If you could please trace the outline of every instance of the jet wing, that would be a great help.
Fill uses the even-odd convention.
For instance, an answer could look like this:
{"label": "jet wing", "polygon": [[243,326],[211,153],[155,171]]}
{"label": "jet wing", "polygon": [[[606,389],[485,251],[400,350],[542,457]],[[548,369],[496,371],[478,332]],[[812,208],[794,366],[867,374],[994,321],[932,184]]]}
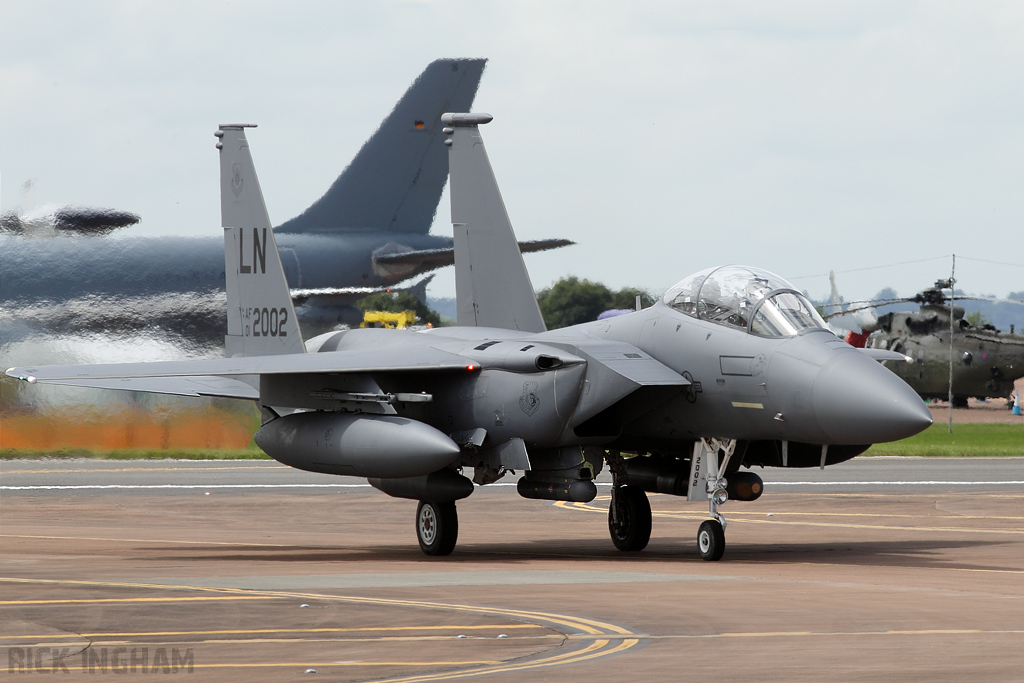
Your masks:
{"label": "jet wing", "polygon": [[45,384],[64,385],[103,389],[123,390],[197,397],[212,397],[257,400],[259,396],[259,390],[242,381],[233,378],[212,376],[199,376],[195,377],[158,377],[105,379],[37,380]]}
{"label": "jet wing", "polygon": [[[245,394],[237,397],[250,398],[250,394],[240,387],[219,383],[204,389],[212,379],[227,378],[250,375],[267,375],[305,373],[350,373],[416,371],[465,371],[472,362],[461,356],[428,347],[398,347],[383,350],[351,351],[340,353],[294,354],[180,361],[86,365],[19,367],[7,369],[6,375],[31,382],[54,383],[76,386],[128,389],[161,393],[183,393],[187,395],[225,395],[217,390],[239,391]],[[192,382],[180,383],[168,382],[172,378],[189,378]],[[140,380],[125,384],[107,380]]]}
{"label": "jet wing", "polygon": [[[419,265],[437,268],[454,265],[455,260],[454,247],[448,248],[392,252],[373,256],[376,263],[391,265]],[[566,239],[544,239],[518,242],[520,253],[530,253],[544,251],[574,245],[573,241]]]}

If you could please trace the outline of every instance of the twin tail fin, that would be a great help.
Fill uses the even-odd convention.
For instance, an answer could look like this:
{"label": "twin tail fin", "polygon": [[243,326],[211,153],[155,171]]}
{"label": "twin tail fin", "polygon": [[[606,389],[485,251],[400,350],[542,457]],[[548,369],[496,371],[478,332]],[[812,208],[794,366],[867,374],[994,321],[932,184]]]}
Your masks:
{"label": "twin tail fin", "polygon": [[292,354],[305,352],[289,289],[245,134],[245,128],[256,127],[252,124],[222,124],[215,134],[219,139],[222,226],[224,230],[228,328],[225,344],[227,357]]}

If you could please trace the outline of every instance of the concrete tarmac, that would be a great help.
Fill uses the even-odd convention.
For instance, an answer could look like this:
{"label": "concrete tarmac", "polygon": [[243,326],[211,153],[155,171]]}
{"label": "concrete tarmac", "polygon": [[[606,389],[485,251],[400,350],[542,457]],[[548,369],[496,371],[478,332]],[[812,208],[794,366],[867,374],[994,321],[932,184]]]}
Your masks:
{"label": "concrete tarmac", "polygon": [[512,487],[488,487],[459,503],[460,541],[453,556],[428,559],[417,548],[413,526],[415,502],[390,499],[359,480],[308,474],[267,462],[6,461],[0,464],[0,671],[15,681],[22,672],[115,674],[118,680],[150,680],[155,673],[192,671],[187,680],[274,681],[300,676],[330,681],[551,680],[751,681],[1023,680],[1024,668],[1024,458],[912,459],[868,458],[821,470],[765,470],[766,494],[754,503],[729,502],[721,509],[728,519],[726,558],[714,564],[699,560],[694,537],[707,507],[669,496],[651,495],[655,531],[645,552],[616,552],[607,535],[607,487],[588,505],[521,500]]}

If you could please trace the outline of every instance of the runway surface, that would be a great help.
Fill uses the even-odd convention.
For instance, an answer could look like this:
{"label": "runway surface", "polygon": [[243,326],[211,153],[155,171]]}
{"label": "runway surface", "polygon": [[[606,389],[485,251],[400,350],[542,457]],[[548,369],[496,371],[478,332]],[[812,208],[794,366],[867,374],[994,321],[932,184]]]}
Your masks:
{"label": "runway surface", "polygon": [[511,486],[487,487],[459,504],[461,541],[449,558],[426,558],[416,545],[412,522],[416,502],[391,499],[355,479],[308,474],[263,461],[7,461],[0,464],[0,672],[115,673],[143,681],[162,671],[192,672],[188,680],[278,680],[299,676],[332,681],[539,680],[621,681],[625,677],[649,680],[784,681],[963,680],[1020,681],[1024,676],[1024,462],[1023,458],[943,459],[869,458],[821,470],[763,470],[767,493],[755,503],[731,502],[721,508],[729,520],[726,557],[716,564],[700,561],[693,538],[707,508],[674,497],[650,495],[656,525],[647,551],[618,553],[606,535],[607,486],[588,505],[522,500]]}
{"label": "runway surface", "polygon": [[[89,492],[116,491],[148,494],[160,489],[216,491],[221,494],[235,492],[248,494],[258,489],[299,491],[303,489],[342,492],[366,492],[371,490],[365,479],[303,472],[268,460],[238,461],[112,461],[81,459],[77,460],[33,460],[0,462],[0,494],[22,492],[37,495],[63,495],[70,491]],[[859,458],[826,468],[786,469],[777,468],[755,469],[769,487],[781,492],[812,492],[816,491],[880,493],[897,489],[919,491],[1001,490],[1024,487],[1024,458],[949,458],[871,457]],[[478,489],[478,494],[488,494],[515,487],[515,479],[510,476],[496,484]],[[610,485],[611,480],[606,470],[598,478],[599,484]]]}

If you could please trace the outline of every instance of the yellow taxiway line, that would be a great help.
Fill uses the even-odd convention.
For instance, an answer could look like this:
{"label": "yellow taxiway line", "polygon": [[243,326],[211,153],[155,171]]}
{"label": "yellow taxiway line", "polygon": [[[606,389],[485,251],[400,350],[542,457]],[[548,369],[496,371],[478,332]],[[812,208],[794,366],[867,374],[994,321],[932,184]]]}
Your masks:
{"label": "yellow taxiway line", "polygon": [[123,598],[59,599],[17,600],[0,600],[0,606],[27,605],[52,604],[136,603],[171,602],[216,601],[229,600],[265,600],[274,598],[267,596],[254,595],[248,596],[238,595],[230,596],[189,596],[167,597]]}
{"label": "yellow taxiway line", "polygon": [[66,638],[72,635],[88,638],[110,638],[117,637],[124,638],[170,636],[231,635],[249,634],[306,633],[314,634],[345,633],[399,632],[418,631],[435,631],[439,630],[458,631],[503,630],[544,628],[531,624],[523,624],[470,625],[447,625],[335,628],[279,629],[252,629],[169,631],[87,633],[7,636],[0,636],[0,639],[29,639]]}
{"label": "yellow taxiway line", "polygon": [[[386,679],[387,683],[414,683],[529,670],[564,665],[613,655],[637,646],[645,636],[630,629],[593,619],[535,611],[411,600],[393,599],[300,592],[201,587],[185,585],[167,585],[132,582],[49,579],[30,579],[15,577],[0,577],[0,583],[103,587],[171,591],[175,590],[214,593],[219,597],[275,598],[417,608],[511,618],[528,622],[527,626],[533,628],[563,627],[572,633],[559,635],[559,644],[573,644],[566,651],[514,663],[501,661],[421,662],[417,666],[468,666],[465,670],[412,675]],[[195,665],[195,668],[244,668],[300,666],[344,666],[345,662],[320,664],[260,663]],[[377,662],[363,665],[384,666],[404,666],[410,664],[401,662]],[[151,601],[145,598],[129,598],[122,601]]]}

